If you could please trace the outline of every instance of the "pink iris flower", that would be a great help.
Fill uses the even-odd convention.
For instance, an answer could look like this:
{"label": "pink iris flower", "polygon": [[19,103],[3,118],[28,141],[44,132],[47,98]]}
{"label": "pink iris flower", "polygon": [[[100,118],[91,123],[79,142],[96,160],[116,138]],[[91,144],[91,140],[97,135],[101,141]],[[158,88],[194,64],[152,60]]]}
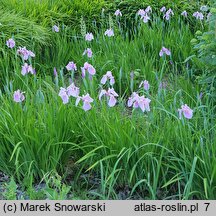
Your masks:
{"label": "pink iris flower", "polygon": [[114,36],[114,32],[113,29],[107,29],[104,34],[106,36],[110,37]]}
{"label": "pink iris flower", "polygon": [[56,25],[55,24],[52,28],[52,31],[57,32],[59,32],[59,27]]}
{"label": "pink iris flower", "polygon": [[193,110],[188,106],[187,105],[187,104],[184,105],[182,105],[181,108],[182,109],[178,109],[179,115],[179,119],[183,118],[182,117],[182,112],[184,116],[184,117],[188,119],[191,119],[193,115]]}
{"label": "pink iris flower", "polygon": [[146,15],[146,11],[143,9],[139,9],[139,12],[138,10],[137,15],[141,16],[142,17]]}
{"label": "pink iris flower", "polygon": [[25,63],[24,64],[22,67],[21,74],[24,76],[29,73],[34,74],[35,74],[35,69],[33,69],[32,65],[27,65],[29,64]]}
{"label": "pink iris flower", "polygon": [[91,98],[89,94],[85,94],[87,95],[83,95],[82,97],[77,97],[75,105],[77,106],[79,103],[81,99],[83,102],[83,106],[82,107],[84,111],[87,111],[91,109],[92,108],[91,104],[94,100]]}
{"label": "pink iris flower", "polygon": [[18,103],[19,103],[25,100],[24,92],[21,92],[18,88],[18,90],[14,92],[13,97],[14,101]]}
{"label": "pink iris flower", "polygon": [[159,10],[163,13],[167,12],[166,11],[166,7],[164,6]]}
{"label": "pink iris flower", "polygon": [[105,95],[108,99],[108,106],[111,107],[115,106],[115,105],[117,101],[116,97],[118,97],[118,95],[113,88],[109,88],[107,91],[103,89],[103,91],[102,89],[99,95],[99,100],[101,100],[102,96],[103,96]]}
{"label": "pink iris flower", "polygon": [[110,85],[113,85],[115,82],[114,76],[113,76],[111,71],[106,71],[108,72],[104,75],[103,76],[100,82],[100,83],[104,85],[108,80],[110,81]]}
{"label": "pink iris flower", "polygon": [[145,96],[140,96],[138,102],[139,107],[140,107],[143,112],[148,111],[150,111],[150,106],[149,105],[151,101],[150,99],[143,97]]}
{"label": "pink iris flower", "polygon": [[144,10],[145,9],[140,9],[137,14],[142,17],[140,18],[142,19],[144,23],[146,23],[150,20],[149,13],[152,12],[152,8],[149,6]]}
{"label": "pink iris flower", "polygon": [[174,14],[172,10],[173,9],[171,9],[167,10],[167,11],[163,17],[164,18],[167,20],[170,20],[171,16],[175,15]]}
{"label": "pink iris flower", "polygon": [[203,20],[204,19],[204,15],[202,13],[197,11],[198,12],[193,13],[193,16],[198,20]]}
{"label": "pink iris flower", "polygon": [[15,42],[11,37],[10,39],[6,41],[6,46],[7,44],[8,48],[14,48],[15,46]]}
{"label": "pink iris flower", "polygon": [[75,97],[75,98],[79,96],[80,91],[78,87],[77,88],[73,82],[70,84],[71,85],[67,87],[67,92],[68,96],[70,96]]}
{"label": "pink iris flower", "polygon": [[149,18],[148,14],[147,14],[143,16],[142,19],[144,23],[148,23],[149,19],[150,21],[150,16]]}
{"label": "pink iris flower", "polygon": [[114,15],[117,16],[122,16],[122,14],[120,10],[119,9],[115,11]]}
{"label": "pink iris flower", "polygon": [[71,96],[76,98],[80,95],[79,94],[80,91],[78,87],[76,87],[74,83],[71,83],[70,86],[69,86],[66,88],[61,87],[58,95],[60,96],[63,102],[63,104],[67,104],[69,101],[69,97]]}
{"label": "pink iris flower", "polygon": [[146,13],[148,13],[152,12],[152,10],[151,6],[148,6],[145,10]]}
{"label": "pink iris flower", "polygon": [[85,40],[87,41],[91,41],[95,38],[94,37],[92,33],[87,33],[85,36]]}
{"label": "pink iris flower", "polygon": [[144,90],[148,91],[150,87],[149,82],[146,80],[145,80],[141,82],[139,86],[139,89],[142,85],[144,89]]}
{"label": "pink iris flower", "polygon": [[188,15],[187,11],[186,10],[182,12],[181,15],[185,17],[189,16]]}
{"label": "pink iris flower", "polygon": [[138,108],[139,107],[137,102],[139,97],[139,95],[135,92],[133,92],[131,96],[131,98],[130,96],[127,103],[128,107],[131,107],[133,105],[134,108]]}
{"label": "pink iris flower", "polygon": [[26,47],[21,48],[23,47],[19,47],[19,50],[18,48],[17,52],[24,60],[28,60],[30,56],[31,57],[35,57],[35,55],[31,50],[27,50]]}
{"label": "pink iris flower", "polygon": [[70,71],[76,71],[77,69],[76,64],[75,63],[71,61],[71,62],[68,63],[66,67],[67,70]]}
{"label": "pink iris flower", "polygon": [[171,54],[170,50],[164,47],[162,47],[162,49],[160,51],[159,56],[161,57],[165,54],[169,56],[171,55]]}
{"label": "pink iris flower", "polygon": [[60,96],[63,102],[63,104],[67,104],[69,101],[69,97],[67,93],[67,90],[65,88],[61,87],[58,95]]}
{"label": "pink iris flower", "polygon": [[145,98],[144,96],[139,96],[135,91],[129,98],[127,105],[128,105],[128,107],[134,106],[132,107],[137,108],[139,108],[143,111],[141,112],[150,111],[150,107],[149,105],[151,101],[149,98]]}
{"label": "pink iris flower", "polygon": [[83,53],[83,55],[86,55],[87,53],[88,58],[91,58],[93,54],[92,50],[89,48],[87,48]]}
{"label": "pink iris flower", "polygon": [[84,78],[87,70],[88,74],[89,72],[89,75],[93,76],[94,74],[95,76],[96,70],[92,65],[87,62],[85,62],[84,65],[84,67],[81,67],[82,73],[82,77]]}

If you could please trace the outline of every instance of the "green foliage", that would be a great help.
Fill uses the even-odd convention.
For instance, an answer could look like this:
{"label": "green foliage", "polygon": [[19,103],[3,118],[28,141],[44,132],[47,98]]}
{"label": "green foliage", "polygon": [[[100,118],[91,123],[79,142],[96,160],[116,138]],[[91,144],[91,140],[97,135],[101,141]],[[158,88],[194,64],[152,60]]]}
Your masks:
{"label": "green foliage", "polygon": [[[133,34],[137,32],[139,29],[137,29],[137,22],[136,15],[139,9],[145,9],[149,4],[152,8],[154,14],[155,12],[158,16],[162,17],[163,15],[164,14],[160,13],[160,8],[164,6],[168,9],[170,8],[175,11],[175,17],[177,22],[178,18],[182,11],[187,10],[188,14],[192,14],[195,11],[199,10],[200,4],[205,4],[209,1],[205,1],[187,0],[164,0],[160,1],[150,0],[123,0],[125,1],[118,0],[114,1],[110,0],[111,1],[108,0],[107,12],[112,14],[114,13],[116,9],[120,9],[122,13],[125,17],[121,18],[124,23],[124,30],[129,32],[129,33],[133,38]],[[189,18],[184,21],[191,24],[190,28],[193,29],[194,25],[194,20],[193,18]]]}
{"label": "green foliage", "polygon": [[0,29],[1,34],[0,37],[5,39],[6,38],[13,36],[16,40],[17,41],[17,45],[30,44],[33,38],[35,44],[43,45],[48,42],[49,35],[49,31],[45,28],[33,21],[19,14],[10,11],[4,10],[0,5],[0,13],[1,17],[0,22],[1,22]]}
{"label": "green foliage", "polygon": [[70,26],[77,30],[79,27],[79,21],[82,15],[86,21],[88,26],[94,25],[92,22],[96,20],[100,24],[100,16],[102,8],[105,4],[104,0],[69,0],[71,1],[65,0],[46,0],[41,4],[41,0],[25,0],[27,1],[19,0],[0,0],[0,4],[3,9],[10,11],[14,11],[23,15],[24,17],[29,18],[42,26],[46,27],[51,28],[53,24],[58,24],[63,26],[65,25]]}
{"label": "green foliage", "polygon": [[66,185],[62,183],[61,177],[57,174],[56,175],[55,173],[45,177],[46,182],[47,186],[44,191],[45,194],[48,199],[53,200],[65,200],[69,198],[67,196],[71,188],[70,186],[66,186]]}
{"label": "green foliage", "polygon": [[[0,7],[4,10],[0,12],[1,13],[8,13],[15,12],[28,20],[34,21],[36,23],[48,28],[49,31],[54,24],[59,25],[63,30],[65,26],[69,26],[77,31],[79,28],[79,23],[82,16],[85,21],[89,32],[90,31],[94,31],[96,26],[100,28],[103,24],[103,18],[108,19],[108,16],[103,16],[103,9],[106,14],[111,14],[113,15],[116,9],[120,9],[124,15],[124,18],[121,19],[124,20],[124,28],[128,31],[133,33],[136,29],[136,22],[134,22],[134,19],[138,10],[141,8],[145,8],[149,5],[152,6],[154,11],[158,11],[163,6],[169,7],[176,11],[179,15],[185,8],[190,13],[194,12],[194,10],[198,10],[199,6],[208,2],[204,0],[198,2],[195,0],[191,1],[187,0],[181,0],[169,1],[165,0],[161,1],[145,0],[126,0],[122,1],[114,0],[69,0],[71,1],[65,0],[44,0],[42,5],[40,0],[0,0]],[[191,24],[193,22],[189,20]]]}
{"label": "green foliage", "polygon": [[12,176],[9,183],[6,183],[6,192],[3,193],[5,194],[3,194],[6,200],[16,200],[17,197],[16,196],[17,187],[16,182],[15,182],[13,177]]}
{"label": "green foliage", "polygon": [[198,67],[202,67],[206,68],[205,74],[201,72],[203,71],[200,71],[198,79],[200,83],[204,86],[206,86],[202,89],[215,101],[216,101],[216,77],[215,73],[216,69],[216,8],[214,7],[213,7],[210,12],[212,14],[209,19],[209,30],[203,33],[199,30],[196,34],[196,39],[193,39],[192,44],[196,53],[196,62],[198,66]]}
{"label": "green foliage", "polygon": [[207,64],[205,65],[211,69],[212,69],[216,70],[216,54],[215,56],[216,50],[216,8],[212,8],[210,12],[212,13],[212,14],[209,19],[209,31],[202,34],[197,34],[197,43],[194,47],[195,51],[196,49],[198,53],[198,57],[203,63]]}

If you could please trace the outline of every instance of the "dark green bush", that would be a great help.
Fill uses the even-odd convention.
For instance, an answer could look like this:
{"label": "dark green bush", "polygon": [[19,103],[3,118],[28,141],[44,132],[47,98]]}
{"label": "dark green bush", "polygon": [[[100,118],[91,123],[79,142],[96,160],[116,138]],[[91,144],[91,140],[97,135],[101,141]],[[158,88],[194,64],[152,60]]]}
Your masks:
{"label": "dark green bush", "polygon": [[194,48],[197,50],[198,58],[204,63],[205,63],[208,68],[216,70],[216,8],[212,8],[211,12],[212,14],[211,18],[210,16],[209,27],[209,31],[197,36],[198,43],[196,44]]}
{"label": "dark green bush", "polygon": [[45,27],[50,27],[54,24],[63,24],[72,27],[77,30],[80,28],[80,20],[82,15],[90,32],[95,29],[95,25],[99,27],[103,18],[101,15],[102,13],[102,9],[104,9],[106,14],[113,14],[116,9],[120,9],[124,15],[125,22],[124,22],[127,29],[133,30],[134,24],[134,18],[138,10],[142,8],[146,8],[149,4],[155,11],[159,11],[162,6],[166,6],[167,8],[171,8],[179,13],[186,9],[187,11],[192,12],[199,9],[200,5],[208,3],[210,1],[200,0],[202,1],[191,0],[163,0],[159,1],[149,0],[126,0],[122,1],[118,0],[54,0],[44,0],[42,5],[40,0],[0,0],[0,7],[5,10],[11,12],[13,11],[31,19],[33,21]]}
{"label": "dark green bush", "polygon": [[215,101],[216,101],[216,7],[211,8],[211,14],[212,14],[209,21],[209,29],[208,31],[203,33],[199,30],[196,34],[196,39],[193,39],[194,44],[194,48],[196,52],[196,60],[199,65],[200,66],[204,69],[204,73],[200,74],[197,75],[199,75],[198,79],[200,83],[204,86],[205,86],[205,90],[211,98]]}

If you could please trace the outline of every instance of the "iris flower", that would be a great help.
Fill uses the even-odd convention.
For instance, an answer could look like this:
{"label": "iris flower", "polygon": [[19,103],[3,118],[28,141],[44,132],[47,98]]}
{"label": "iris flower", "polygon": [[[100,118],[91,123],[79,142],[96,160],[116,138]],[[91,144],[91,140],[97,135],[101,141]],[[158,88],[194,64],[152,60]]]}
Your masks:
{"label": "iris flower", "polygon": [[67,104],[69,101],[69,97],[71,96],[76,98],[80,95],[79,94],[80,91],[78,87],[76,87],[74,83],[70,83],[72,84],[66,88],[61,87],[59,92],[59,96],[60,96],[63,102],[63,104]]}
{"label": "iris flower", "polygon": [[170,20],[171,16],[175,15],[174,14],[172,10],[173,9],[171,9],[167,10],[167,11],[163,17],[164,18],[167,20]]}
{"label": "iris flower", "polygon": [[193,115],[193,110],[186,104],[184,105],[183,106],[182,104],[181,109],[178,109],[179,115],[179,119],[183,118],[182,117],[182,112],[184,116],[184,117],[188,119],[191,119]]}
{"label": "iris flower", "polygon": [[67,70],[70,71],[76,71],[77,69],[76,64],[75,63],[71,61],[71,62],[68,63],[66,67]]}
{"label": "iris flower", "polygon": [[11,37],[10,39],[6,41],[6,46],[7,44],[8,48],[12,48],[15,47],[15,42]]}
{"label": "iris flower", "polygon": [[24,76],[29,73],[34,74],[35,74],[35,69],[33,69],[32,65],[27,65],[29,64],[25,63],[24,64],[22,67],[21,74]]}
{"label": "iris flower", "polygon": [[88,58],[91,58],[93,54],[92,50],[89,48],[85,49],[85,51],[83,53],[83,55],[86,55],[87,53]]}
{"label": "iris flower", "polygon": [[14,101],[18,103],[19,103],[25,100],[24,92],[21,92],[18,88],[18,90],[14,92],[13,97]]}
{"label": "iris flower", "polygon": [[67,92],[68,96],[70,96],[75,97],[75,98],[79,96],[79,92],[80,92],[79,88],[75,86],[76,85],[72,82],[67,88]]}
{"label": "iris flower", "polygon": [[130,107],[133,106],[133,108],[139,108],[143,111],[142,112],[148,111],[146,112],[150,111],[150,107],[149,105],[151,101],[149,98],[145,98],[144,96],[140,96],[135,92],[134,91],[130,98],[129,99],[127,104],[129,108]]}
{"label": "iris flower", "polygon": [[113,29],[107,29],[104,34],[106,36],[110,37],[114,36],[114,32]]}
{"label": "iris flower", "polygon": [[115,82],[114,76],[113,76],[111,71],[106,71],[108,72],[104,75],[103,76],[100,82],[100,83],[104,85],[109,79],[110,85],[113,85]]}
{"label": "iris flower", "polygon": [[152,10],[151,6],[148,6],[145,10],[146,13],[148,13],[152,12]]}
{"label": "iris flower", "polygon": [[150,19],[150,18],[147,14],[143,16],[142,19],[144,23],[147,23]]}
{"label": "iris flower", "polygon": [[52,28],[53,31],[55,32],[59,32],[59,27],[56,25],[55,24]]}
{"label": "iris flower", "polygon": [[117,16],[122,16],[122,14],[120,10],[119,9],[115,11],[114,15]]}
{"label": "iris flower", "polygon": [[87,41],[91,41],[95,38],[94,37],[92,33],[87,33],[85,36],[85,40]]}
{"label": "iris flower", "polygon": [[83,106],[82,107],[84,111],[88,111],[89,110],[92,108],[91,104],[94,100],[91,98],[89,94],[85,94],[87,95],[84,95],[81,97],[78,96],[76,100],[75,106],[76,105],[77,106],[82,99],[83,102]]}
{"label": "iris flower", "polygon": [[189,16],[188,15],[186,10],[182,12],[181,15],[185,17]]}
{"label": "iris flower", "polygon": [[27,50],[26,47],[19,47],[19,49],[17,51],[18,55],[20,55],[23,59],[24,60],[28,60],[30,56],[31,57],[35,57],[35,55],[31,50]]}
{"label": "iris flower", "polygon": [[146,16],[146,11],[143,9],[138,9],[140,10],[136,13],[140,16],[143,17],[145,14]]}
{"label": "iris flower", "polygon": [[95,75],[96,71],[96,70],[92,65],[87,62],[85,62],[84,65],[84,67],[81,67],[82,73],[82,77],[84,78],[86,74],[86,70],[88,72],[90,76],[91,76]]}
{"label": "iris flower", "polygon": [[144,10],[145,9],[141,9],[138,11],[138,15],[141,16],[141,20],[142,19],[144,23],[146,23],[150,20],[149,13],[152,12],[152,8],[149,6]]}
{"label": "iris flower", "polygon": [[146,80],[145,80],[141,82],[139,86],[139,89],[142,85],[144,89],[144,90],[148,91],[150,87],[149,82]]}
{"label": "iris flower", "polygon": [[171,55],[171,54],[170,50],[164,47],[162,47],[162,49],[160,51],[159,56],[161,57],[165,54],[169,56]]}
{"label": "iris flower", "polygon": [[202,13],[197,11],[198,12],[193,13],[193,16],[198,20],[203,20],[204,19],[204,15]]}
{"label": "iris flower", "polygon": [[61,87],[58,95],[60,96],[63,102],[63,104],[67,104],[69,101],[69,97],[67,93],[67,90],[65,88]]}
{"label": "iris flower", "polygon": [[111,107],[115,106],[115,105],[117,101],[116,97],[118,97],[118,95],[113,88],[109,88],[108,90],[103,90],[105,89],[101,90],[101,91],[99,95],[99,100],[101,100],[102,96],[103,96],[105,95],[108,99],[108,106]]}
{"label": "iris flower", "polygon": [[163,13],[167,12],[166,11],[166,7],[164,6],[159,10]]}

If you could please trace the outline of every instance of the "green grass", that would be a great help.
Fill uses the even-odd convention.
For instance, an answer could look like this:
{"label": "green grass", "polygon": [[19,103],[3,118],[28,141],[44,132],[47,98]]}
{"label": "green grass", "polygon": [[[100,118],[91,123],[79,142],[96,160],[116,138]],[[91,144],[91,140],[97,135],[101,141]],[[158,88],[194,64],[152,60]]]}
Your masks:
{"label": "green grass", "polygon": [[[215,106],[207,94],[200,98],[201,87],[194,78],[198,70],[206,74],[205,68],[195,68],[191,61],[185,63],[185,59],[192,55],[193,51],[190,42],[194,35],[194,30],[206,30],[208,25],[193,20],[193,27],[176,15],[165,25],[155,12],[150,25],[138,22],[138,31],[134,30],[132,38],[130,30],[124,30],[124,22],[119,24],[115,18],[104,20],[99,29],[95,25],[94,34],[94,41],[87,43],[83,38],[80,29],[76,31],[70,24],[64,25],[60,22],[60,33],[51,32],[52,25],[42,16],[36,15],[30,6],[16,5],[14,12],[9,13],[11,1],[4,1],[3,7],[8,7],[6,11],[0,9],[3,16],[1,21],[0,52],[0,77],[1,81],[0,108],[0,170],[14,177],[16,181],[26,188],[32,199],[36,199],[37,195],[32,190],[32,185],[44,180],[48,186],[44,193],[50,199],[65,199],[69,190],[75,193],[74,199],[83,198],[118,199],[120,190],[129,190],[128,198],[157,199],[215,199],[216,189],[216,147]],[[70,74],[66,71],[65,66],[70,61],[74,61],[77,65],[78,70],[75,74],[75,84],[80,87],[81,95],[88,91],[94,99],[92,111],[84,112],[80,106],[76,107],[74,97],[67,106],[63,104],[58,94],[60,87],[69,85]],[[139,110],[133,110],[126,107],[127,100],[133,91],[138,91],[139,84],[144,78],[150,82],[150,92],[139,91],[151,99],[151,112],[143,113]],[[114,87],[119,95],[118,104],[110,109],[104,99],[101,103],[98,99],[98,94],[101,88],[100,79],[109,69],[113,72],[116,82]],[[31,59],[31,63],[36,69],[36,76],[29,75],[22,77],[21,72],[22,60],[16,53],[17,46],[25,46],[36,53],[35,59]],[[82,81],[80,68],[87,61],[95,67],[97,72],[92,82],[88,80]],[[194,115],[191,120],[179,119],[177,109],[186,102],[194,111]],[[13,101],[13,92],[18,89],[24,90],[26,98],[23,103],[18,104]],[[37,4],[36,10],[46,11],[49,7],[57,7],[57,2],[40,4]],[[114,22],[115,37],[110,38],[104,37],[104,31]],[[172,53],[171,57],[159,58],[159,52],[162,46],[169,48]],[[84,174],[100,179],[96,189],[92,190],[95,186],[90,183],[90,176],[85,180],[79,181]],[[9,37],[14,37],[17,44],[15,49],[8,49],[5,44]],[[81,55],[87,46],[93,50],[93,58],[90,60]],[[50,183],[49,177],[56,171],[64,180],[57,179],[54,185]],[[164,90],[159,87],[161,82],[166,82],[167,86]],[[58,77],[53,76],[54,66],[57,70]],[[130,78],[130,72],[134,70],[134,80]],[[53,189],[57,187],[61,194],[56,194]]]}

